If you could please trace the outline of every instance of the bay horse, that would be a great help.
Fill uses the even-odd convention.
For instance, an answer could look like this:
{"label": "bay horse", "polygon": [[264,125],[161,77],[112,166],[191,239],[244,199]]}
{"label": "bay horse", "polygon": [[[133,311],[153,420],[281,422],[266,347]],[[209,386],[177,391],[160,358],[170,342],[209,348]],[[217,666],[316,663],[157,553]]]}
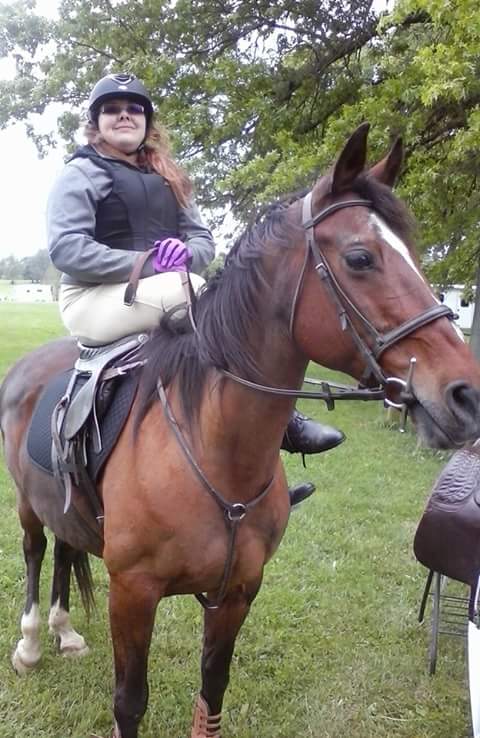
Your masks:
{"label": "bay horse", "polygon": [[145,349],[148,356],[133,409],[105,467],[99,487],[104,509],[104,536],[86,531],[64,509],[53,479],[32,464],[27,455],[26,436],[34,406],[44,385],[54,374],[73,366],[78,351],[73,339],[60,339],[33,352],[12,367],[1,388],[0,413],[6,461],[16,486],[27,573],[27,598],[21,622],[22,635],[12,659],[17,672],[28,672],[40,659],[39,575],[46,544],[44,525],[55,533],[54,572],[49,623],[63,652],[84,652],[85,640],[73,630],[68,615],[70,574],[73,565],[86,604],[92,594],[86,555],[102,556],[109,574],[109,612],[114,655],[115,681],[113,738],[136,738],[148,700],[147,661],[157,605],[165,596],[204,593],[217,606],[205,608],[200,690],[194,714],[191,738],[220,738],[220,716],[236,637],[261,584],[264,566],[279,545],[289,519],[289,495],[278,450],[309,361],[349,374],[367,386],[380,382],[389,396],[401,389],[414,356],[416,363],[407,402],[419,435],[432,447],[456,447],[479,435],[480,369],[452,322],[448,309],[438,303],[420,270],[412,245],[411,219],[392,189],[402,163],[402,143],[398,139],[383,160],[366,169],[368,125],[364,123],[352,134],[329,173],[321,177],[308,195],[278,204],[243,234],[228,256],[223,272],[208,284],[196,305],[196,331],[180,332],[173,321],[153,334]]}

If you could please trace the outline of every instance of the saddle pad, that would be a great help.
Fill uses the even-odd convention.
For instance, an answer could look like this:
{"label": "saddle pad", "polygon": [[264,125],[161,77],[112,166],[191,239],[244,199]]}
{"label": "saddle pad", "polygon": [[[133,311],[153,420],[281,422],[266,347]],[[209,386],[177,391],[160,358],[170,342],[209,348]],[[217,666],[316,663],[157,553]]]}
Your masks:
{"label": "saddle pad", "polygon": [[[87,442],[88,470],[91,479],[95,482],[117,440],[129,414],[137,388],[139,377],[139,372],[132,372],[114,380],[117,384],[111,403],[100,421],[102,444],[102,451],[96,455],[91,441]],[[51,419],[54,408],[65,392],[73,369],[55,376],[49,383],[41,394],[34,411],[28,434],[27,443],[28,454],[34,463],[48,473],[53,475],[51,456],[52,443],[51,426]],[[75,392],[79,390],[84,382],[81,377],[76,383]]]}

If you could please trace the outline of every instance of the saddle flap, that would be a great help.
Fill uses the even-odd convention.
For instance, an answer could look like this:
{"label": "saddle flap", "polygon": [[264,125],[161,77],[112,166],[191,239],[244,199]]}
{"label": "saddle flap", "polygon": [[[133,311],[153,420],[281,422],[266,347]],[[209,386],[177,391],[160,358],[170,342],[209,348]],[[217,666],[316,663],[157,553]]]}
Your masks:
{"label": "saddle flap", "polygon": [[88,380],[78,392],[69,407],[63,425],[63,434],[66,440],[70,440],[77,435],[86,422],[92,410],[98,384],[101,375],[103,371],[103,366],[101,369],[91,374]]}
{"label": "saddle flap", "polygon": [[80,357],[75,364],[75,370],[80,374],[86,374],[88,379],[72,400],[66,412],[61,433],[67,441],[73,439],[85,424],[93,408],[99,382],[105,369],[116,359],[125,356],[145,342],[146,337],[141,333],[133,338],[129,337],[113,344],[106,349],[102,347],[96,352],[92,349],[88,349],[91,355],[86,358]]}
{"label": "saddle flap", "polygon": [[[137,371],[126,374],[114,382],[115,386],[113,393],[108,402],[108,410],[102,412],[100,422],[102,445],[100,452],[95,449],[94,434],[89,432],[83,436],[81,451],[83,459],[87,458],[88,472],[92,480],[96,480],[112,450],[129,414],[137,389],[140,373]],[[36,405],[28,433],[27,442],[27,449],[29,456],[35,465],[50,475],[54,475],[54,461],[52,457],[53,436],[52,431],[52,417],[59,402],[66,393],[73,369],[56,376],[47,384]],[[82,447],[86,442],[86,448]]]}

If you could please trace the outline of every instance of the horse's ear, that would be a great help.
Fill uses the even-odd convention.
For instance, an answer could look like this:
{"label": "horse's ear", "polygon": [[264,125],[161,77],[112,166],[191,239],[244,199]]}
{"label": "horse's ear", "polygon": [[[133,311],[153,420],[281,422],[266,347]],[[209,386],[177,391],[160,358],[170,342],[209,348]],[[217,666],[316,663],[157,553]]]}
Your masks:
{"label": "horse's ear", "polygon": [[362,123],[356,130],[348,140],[337,161],[334,168],[332,180],[331,193],[336,194],[349,189],[354,180],[364,169],[366,160],[367,146],[367,140],[369,129],[369,123]]}
{"label": "horse's ear", "polygon": [[369,170],[369,174],[384,184],[391,188],[394,186],[401,168],[403,161],[403,142],[400,136],[395,141],[390,151],[386,157],[380,161]]}

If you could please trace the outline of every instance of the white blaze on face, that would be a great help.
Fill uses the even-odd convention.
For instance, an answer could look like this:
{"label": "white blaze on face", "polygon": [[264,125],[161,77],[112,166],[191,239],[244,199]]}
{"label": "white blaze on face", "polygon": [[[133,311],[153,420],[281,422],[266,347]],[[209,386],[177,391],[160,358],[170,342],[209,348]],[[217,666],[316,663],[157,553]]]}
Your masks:
{"label": "white blaze on face", "polygon": [[[421,273],[413,260],[411,255],[406,245],[388,226],[385,222],[374,213],[370,213],[370,221],[374,227],[380,234],[383,241],[393,248],[396,252],[400,254],[406,262],[420,278],[423,284],[427,286],[431,293],[433,299],[439,304],[441,303],[431,290],[429,284]],[[451,322],[452,327],[463,342],[465,342],[465,338],[460,328],[455,323]]]}
{"label": "white blaze on face", "polygon": [[375,214],[371,212],[370,216],[370,220],[385,242],[398,253],[401,255],[406,262],[420,278],[424,284],[426,284],[425,279],[418,269],[405,243],[390,229],[386,223]]}

